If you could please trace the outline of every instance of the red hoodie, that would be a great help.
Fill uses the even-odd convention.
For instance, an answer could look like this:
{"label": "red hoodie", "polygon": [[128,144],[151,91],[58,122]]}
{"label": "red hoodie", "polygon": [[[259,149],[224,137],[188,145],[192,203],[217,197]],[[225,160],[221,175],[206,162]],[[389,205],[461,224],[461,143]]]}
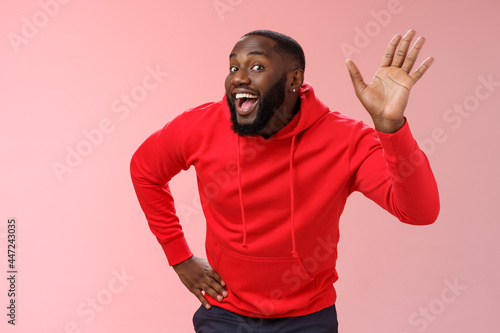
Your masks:
{"label": "red hoodie", "polygon": [[241,137],[232,132],[229,109],[225,99],[216,103],[208,103],[184,112],[148,138],[134,154],[131,164],[131,175],[138,198],[152,231],[161,245],[171,266],[177,264],[193,256],[183,235],[168,185],[169,180],[182,170],[195,166],[200,197],[207,224],[206,253],[210,264],[226,283],[229,294],[221,303],[205,294],[210,303],[239,314],[253,317],[272,318],[306,315],[332,305],[337,300],[333,283],[338,279],[335,267],[339,234],[339,219],[348,196],[354,191],[359,191],[404,222],[411,224],[430,224],[437,218],[439,207],[437,186],[427,159],[414,140],[407,123],[395,134],[380,133],[360,122],[331,111],[315,95],[311,85],[304,83],[300,90],[301,108],[291,122],[267,140],[258,136]]}

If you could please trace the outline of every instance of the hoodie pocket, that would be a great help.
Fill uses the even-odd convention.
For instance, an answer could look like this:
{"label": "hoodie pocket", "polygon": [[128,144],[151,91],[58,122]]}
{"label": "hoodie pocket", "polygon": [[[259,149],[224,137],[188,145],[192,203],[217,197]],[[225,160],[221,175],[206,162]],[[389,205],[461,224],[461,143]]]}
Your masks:
{"label": "hoodie pocket", "polygon": [[316,295],[314,279],[306,270],[300,258],[292,256],[286,257],[256,257],[239,254],[218,245],[214,268],[225,282],[230,295],[227,301],[241,309],[258,317],[270,317],[286,313],[292,310],[302,308]]}

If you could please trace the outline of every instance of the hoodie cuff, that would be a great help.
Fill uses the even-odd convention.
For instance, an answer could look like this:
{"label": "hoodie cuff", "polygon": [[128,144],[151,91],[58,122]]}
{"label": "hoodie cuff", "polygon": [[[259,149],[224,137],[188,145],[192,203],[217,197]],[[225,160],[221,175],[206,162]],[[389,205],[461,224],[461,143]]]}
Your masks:
{"label": "hoodie cuff", "polygon": [[409,127],[408,122],[405,117],[405,122],[401,129],[396,132],[391,134],[376,131],[381,143],[384,150],[384,155],[387,160],[393,161],[402,160],[408,157],[416,150],[418,150],[418,146],[417,143],[413,137]]}
{"label": "hoodie cuff", "polygon": [[169,265],[173,266],[186,260],[193,256],[193,254],[190,249],[184,236],[169,241],[168,243],[160,243],[167,258]]}

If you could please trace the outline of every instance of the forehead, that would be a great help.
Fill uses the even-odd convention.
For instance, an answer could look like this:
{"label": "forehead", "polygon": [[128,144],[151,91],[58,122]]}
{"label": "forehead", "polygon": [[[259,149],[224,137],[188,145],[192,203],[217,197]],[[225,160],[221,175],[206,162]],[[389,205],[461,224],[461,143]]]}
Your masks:
{"label": "forehead", "polygon": [[254,35],[250,35],[242,38],[236,43],[231,52],[230,57],[235,57],[256,55],[260,55],[274,59],[279,56],[274,49],[275,43],[277,42],[267,37]]}

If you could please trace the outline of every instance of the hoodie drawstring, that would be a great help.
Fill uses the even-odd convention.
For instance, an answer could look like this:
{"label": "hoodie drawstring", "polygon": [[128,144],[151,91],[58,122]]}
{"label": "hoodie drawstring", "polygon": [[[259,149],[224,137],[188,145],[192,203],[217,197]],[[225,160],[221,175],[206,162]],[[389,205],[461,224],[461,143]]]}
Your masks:
{"label": "hoodie drawstring", "polygon": [[298,255],[296,251],[295,228],[294,223],[295,220],[294,215],[294,182],[293,163],[294,151],[296,135],[292,136],[292,140],[290,152],[290,184],[291,206],[291,222],[292,250],[292,256],[297,257],[298,257]]}
{"label": "hoodie drawstring", "polygon": [[243,229],[243,242],[242,247],[246,249],[248,246],[246,242],[247,235],[245,213],[243,204],[242,193],[241,169],[240,162],[240,137],[238,134],[237,149],[237,162],[238,182],[239,200],[240,206],[242,219]]}
{"label": "hoodie drawstring", "polygon": [[[296,138],[296,134],[292,138],[290,153],[290,161],[289,165],[290,183],[290,188],[291,220],[291,227],[292,249],[291,253],[293,257],[298,257],[298,254],[296,250],[295,227],[294,204],[294,151]],[[242,248],[248,248],[247,241],[247,234],[245,212],[243,204],[242,191],[241,171],[240,150],[240,138],[238,135],[237,148],[237,163],[238,183],[238,187],[239,199],[242,221],[243,231],[243,235]]]}

